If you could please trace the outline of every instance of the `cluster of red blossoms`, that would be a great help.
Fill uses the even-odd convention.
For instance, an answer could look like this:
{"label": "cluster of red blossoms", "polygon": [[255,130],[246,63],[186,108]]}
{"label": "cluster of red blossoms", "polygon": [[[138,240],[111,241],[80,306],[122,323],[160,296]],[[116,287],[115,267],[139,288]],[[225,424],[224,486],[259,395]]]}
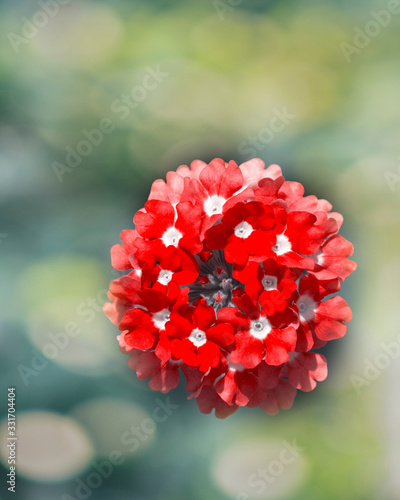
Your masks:
{"label": "cluster of red blossoms", "polygon": [[186,380],[187,388],[203,413],[209,413],[214,409],[217,417],[223,418],[235,412],[239,406],[260,407],[268,414],[276,414],[279,408],[288,409],[292,406],[297,390],[310,391],[328,375],[325,356],[315,352],[329,341],[343,337],[353,314],[343,298],[331,295],[339,290],[341,282],[355,270],[356,264],[347,258],[353,254],[353,245],[337,233],[343,221],[339,213],[331,212],[331,203],[313,196],[305,196],[301,183],[285,181],[279,166],[271,165],[266,169],[262,160],[254,159],[242,164],[215,159],[209,164],[197,161],[167,174],[167,181],[154,181],[147,204],[134,216],[135,230],[121,231],[122,245],[113,246],[111,253],[113,267],[130,273],[111,282],[105,313],[122,332],[118,337],[121,350],[129,354],[129,365],[141,380],[150,379],[149,388],[166,393],[177,386],[182,372]]}

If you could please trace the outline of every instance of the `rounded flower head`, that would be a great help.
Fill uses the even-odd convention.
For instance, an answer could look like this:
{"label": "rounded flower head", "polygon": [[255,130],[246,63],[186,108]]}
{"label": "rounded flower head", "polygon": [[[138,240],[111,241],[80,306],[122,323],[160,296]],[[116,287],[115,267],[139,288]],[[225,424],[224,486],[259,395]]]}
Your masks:
{"label": "rounded flower head", "polygon": [[149,379],[149,388],[165,393],[175,388],[183,374],[190,397],[195,398],[201,411],[209,414],[213,409],[219,419],[234,413],[241,406],[260,407],[269,415],[292,406],[297,390],[310,391],[328,375],[325,357],[315,351],[330,341],[344,336],[351,317],[351,310],[343,298],[331,295],[340,290],[340,285],[357,267],[350,259],[354,247],[338,233],[343,220],[327,201],[304,195],[304,187],[299,183],[286,181],[278,165],[265,166],[261,160],[255,159],[242,164],[216,159],[207,164],[198,160],[167,174],[167,181],[154,181],[147,203],[134,217],[135,229],[121,231],[122,244],[113,245],[111,253],[113,267],[128,274],[111,282],[104,312],[121,331],[117,337],[121,351],[129,355],[129,365],[141,380]]}

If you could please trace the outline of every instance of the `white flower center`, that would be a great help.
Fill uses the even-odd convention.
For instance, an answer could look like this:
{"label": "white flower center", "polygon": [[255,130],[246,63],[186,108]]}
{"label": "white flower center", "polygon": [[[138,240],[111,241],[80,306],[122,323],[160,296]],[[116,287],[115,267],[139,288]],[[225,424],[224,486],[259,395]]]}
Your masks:
{"label": "white flower center", "polygon": [[235,227],[234,232],[237,237],[245,239],[253,232],[253,228],[252,227],[248,222],[244,221],[243,221]]}
{"label": "white flower center", "polygon": [[281,235],[277,235],[277,240],[276,244],[272,247],[272,250],[279,256],[291,251],[291,244],[289,240],[284,234],[279,234]]}
{"label": "white flower center", "polygon": [[161,239],[166,247],[171,246],[178,247],[179,240],[181,239],[183,235],[173,226],[166,230]]}
{"label": "white flower center", "polygon": [[264,317],[261,317],[257,320],[255,320],[251,322],[250,329],[250,334],[254,337],[260,340],[263,340],[270,332],[272,328],[268,320]]}
{"label": "white flower center", "polygon": [[164,309],[162,310],[152,314],[152,317],[154,324],[159,330],[163,330],[165,328],[165,324],[170,320],[170,310],[168,309]]}
{"label": "white flower center", "polygon": [[203,345],[207,342],[206,336],[204,331],[198,329],[194,329],[189,337],[189,340],[197,347],[199,347]]}
{"label": "white flower center", "polygon": [[211,216],[217,214],[221,214],[223,206],[226,200],[222,197],[217,195],[213,195],[208,198],[207,199],[204,203],[204,207],[205,213],[209,216]]}
{"label": "white flower center", "polygon": [[309,295],[301,295],[297,302],[297,307],[298,305],[300,319],[303,321],[309,321],[314,318],[317,304]]}
{"label": "white flower center", "polygon": [[262,284],[265,290],[273,290],[277,288],[277,284],[278,280],[276,276],[273,276],[265,275],[263,279],[262,280]]}
{"label": "white flower center", "polygon": [[173,272],[169,270],[161,270],[158,277],[158,282],[162,284],[163,285],[167,286],[170,281],[171,281],[173,274]]}

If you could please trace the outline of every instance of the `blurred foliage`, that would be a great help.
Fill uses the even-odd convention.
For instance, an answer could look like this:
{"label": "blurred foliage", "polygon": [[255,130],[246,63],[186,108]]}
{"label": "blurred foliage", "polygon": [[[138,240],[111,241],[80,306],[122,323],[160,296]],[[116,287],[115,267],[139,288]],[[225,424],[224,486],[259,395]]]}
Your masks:
{"label": "blurred foliage", "polygon": [[[253,1],[69,1],[62,5],[48,0],[58,12],[16,47],[10,36],[22,37],[27,23],[36,20],[44,2],[2,0],[0,10],[0,214],[1,330],[0,334],[1,392],[5,402],[6,386],[17,386],[17,406],[23,417],[21,433],[37,467],[21,466],[18,484],[20,499],[45,500],[76,494],[77,477],[85,481],[93,470],[90,450],[96,450],[98,462],[113,449],[121,452],[125,460],[95,490],[94,498],[170,500],[247,498],[237,484],[249,488],[245,455],[254,456],[254,473],[272,459],[276,443],[297,441],[304,449],[298,461],[262,493],[252,488],[253,498],[373,500],[400,498],[400,485],[396,468],[400,460],[399,403],[392,386],[399,373],[397,359],[358,395],[349,376],[363,374],[366,359],[372,359],[398,334],[400,186],[397,182],[400,162],[399,15],[392,15],[389,23],[347,62],[341,44],[354,44],[355,29],[375,20],[371,12],[387,9],[390,2],[317,0]],[[118,241],[120,230],[132,227],[132,215],[145,203],[152,181],[196,158],[208,161],[215,156],[242,162],[251,156],[250,138],[264,136],[272,118],[285,111],[294,117],[268,143],[258,140],[255,153],[267,163],[280,163],[287,178],[305,183],[306,192],[327,199],[346,217],[342,233],[355,244],[358,270],[341,291],[355,312],[348,335],[327,352],[330,378],[311,394],[299,394],[293,409],[272,419],[257,409],[244,409],[224,422],[199,413],[194,401],[186,401],[184,386],[168,397],[178,408],[132,451],[117,439],[134,423],[144,421],[167,396],[154,393],[129,370],[114,338],[118,333],[100,311],[108,284],[115,277],[109,265],[109,248]],[[68,415],[68,432],[85,433],[86,448],[64,448],[62,437],[42,449],[32,437],[34,433],[46,442],[46,429],[59,414]],[[36,357],[57,333],[64,337],[71,321],[77,330],[55,357]],[[98,142],[76,167],[68,165],[66,156],[87,138],[84,130]],[[94,131],[105,121],[114,128],[100,138]],[[34,410],[47,411],[41,425],[33,426]],[[133,93],[132,108],[121,110],[123,95]],[[83,461],[79,472],[70,468],[77,452]],[[21,375],[21,365],[34,370],[36,374]],[[259,455],[252,442],[264,447],[267,455]],[[47,469],[48,458],[63,458]],[[43,471],[55,471],[50,479]]]}

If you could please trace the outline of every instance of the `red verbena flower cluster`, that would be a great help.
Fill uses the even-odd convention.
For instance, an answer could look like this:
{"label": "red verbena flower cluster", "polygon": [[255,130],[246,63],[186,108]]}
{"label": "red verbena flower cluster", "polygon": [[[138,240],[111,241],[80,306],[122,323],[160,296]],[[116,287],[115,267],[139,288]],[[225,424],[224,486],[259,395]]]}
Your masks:
{"label": "red verbena flower cluster", "polygon": [[260,159],[254,159],[240,165],[215,158],[209,165],[198,160],[167,174],[167,183],[160,179],[153,183],[147,204],[134,217],[135,229],[121,232],[122,245],[114,245],[111,251],[113,268],[130,273],[111,282],[105,313],[122,332],[118,337],[120,349],[130,355],[128,363],[140,380],[150,379],[149,388],[165,393],[177,387],[182,372],[186,380],[187,388],[203,413],[209,413],[214,409],[217,417],[223,418],[235,412],[239,406],[260,407],[268,414],[276,414],[279,408],[288,409],[292,406],[297,390],[310,391],[327,376],[326,358],[315,351],[330,341],[344,336],[352,314],[345,300],[339,296],[330,296],[340,289],[340,283],[355,270],[356,264],[347,258],[353,254],[353,245],[337,233],[343,221],[328,201],[305,195],[301,183],[285,181],[278,165],[266,167]]}

